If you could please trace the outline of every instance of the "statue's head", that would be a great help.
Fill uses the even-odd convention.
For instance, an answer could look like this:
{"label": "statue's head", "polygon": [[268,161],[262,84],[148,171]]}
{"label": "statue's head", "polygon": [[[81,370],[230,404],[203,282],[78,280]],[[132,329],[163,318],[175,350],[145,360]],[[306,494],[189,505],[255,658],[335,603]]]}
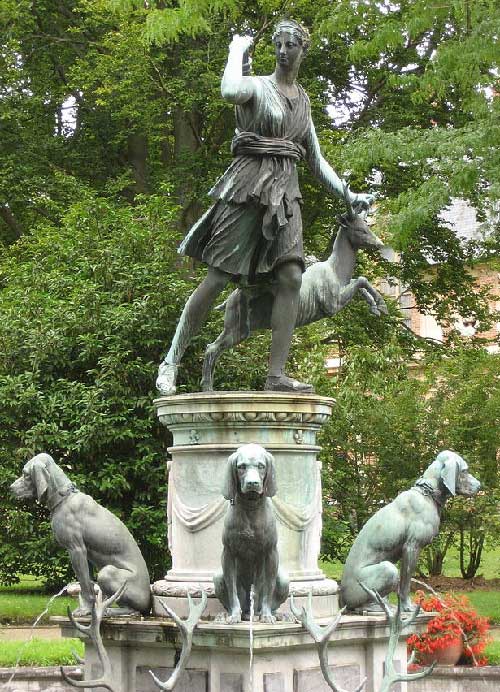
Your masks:
{"label": "statue's head", "polygon": [[276,61],[283,69],[291,69],[299,66],[302,59],[310,44],[310,36],[308,30],[303,26],[294,20],[285,18],[279,21],[276,25],[273,33],[272,40],[275,47]]}

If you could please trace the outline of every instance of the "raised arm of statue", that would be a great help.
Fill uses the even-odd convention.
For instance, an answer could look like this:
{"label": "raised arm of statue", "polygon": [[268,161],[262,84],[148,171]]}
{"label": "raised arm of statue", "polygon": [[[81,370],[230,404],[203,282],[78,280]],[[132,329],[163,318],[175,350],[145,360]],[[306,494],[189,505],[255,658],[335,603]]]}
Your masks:
{"label": "raised arm of statue", "polygon": [[[343,188],[342,181],[321,153],[320,146],[312,119],[310,123],[310,128],[304,143],[306,150],[306,159],[311,170],[315,177],[322,182],[331,193],[338,197],[343,197]],[[356,193],[350,191],[351,199],[351,203],[357,210],[368,209],[374,198],[373,194]]]}
{"label": "raised arm of statue", "polygon": [[228,59],[221,83],[221,93],[223,98],[228,101],[235,104],[243,104],[252,98],[255,94],[258,87],[258,80],[253,77],[243,75],[243,59],[251,44],[253,39],[248,36],[243,36],[235,35],[229,47],[229,52]]}

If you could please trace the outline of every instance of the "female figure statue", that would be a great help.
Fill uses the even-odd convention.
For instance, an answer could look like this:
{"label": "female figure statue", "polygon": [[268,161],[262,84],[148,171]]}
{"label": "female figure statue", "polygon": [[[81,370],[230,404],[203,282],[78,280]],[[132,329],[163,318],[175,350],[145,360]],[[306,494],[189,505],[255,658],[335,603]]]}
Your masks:
{"label": "female figure statue", "polygon": [[[162,395],[174,394],[179,363],[191,339],[199,332],[215,299],[231,279],[253,283],[264,278],[275,281],[276,291],[271,320],[272,341],[266,390],[301,392],[312,392],[312,386],[290,378],[284,372],[296,318],[302,274],[305,268],[302,239],[301,202],[296,163],[304,158],[316,177],[336,196],[343,197],[342,181],[322,156],[311,117],[309,99],[296,80],[300,64],[310,42],[308,31],[294,20],[284,19],[277,24],[273,37],[276,57],[275,71],[269,76],[245,76],[243,63],[253,39],[235,35],[229,47],[229,55],[221,86],[222,96],[236,106],[236,132],[232,144],[234,160],[209,193],[215,203],[191,228],[179,249],[179,253],[193,257],[209,265],[207,276],[188,299],[181,316],[169,351],[159,368],[157,387]],[[357,208],[369,207],[372,195],[351,193],[351,202]]]}

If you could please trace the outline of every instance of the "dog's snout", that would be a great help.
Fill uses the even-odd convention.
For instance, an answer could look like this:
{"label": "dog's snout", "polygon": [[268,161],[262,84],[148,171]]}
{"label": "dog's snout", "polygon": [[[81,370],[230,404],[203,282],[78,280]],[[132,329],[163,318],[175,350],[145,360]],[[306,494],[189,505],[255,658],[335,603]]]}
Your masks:
{"label": "dog's snout", "polygon": [[28,485],[23,477],[21,477],[16,480],[10,485],[10,491],[15,497],[20,499],[32,497],[31,489]]}
{"label": "dog's snout", "polygon": [[248,469],[244,477],[242,487],[243,492],[255,491],[260,492],[262,489],[262,481],[258,472],[256,469]]}
{"label": "dog's snout", "polygon": [[472,491],[473,489],[474,494],[478,492],[481,488],[481,484],[479,480],[472,476],[470,476],[470,480]]}
{"label": "dog's snout", "polygon": [[472,475],[468,473],[464,473],[459,476],[457,486],[457,490],[458,494],[463,495],[468,497],[476,495],[479,491],[481,487],[480,481]]}

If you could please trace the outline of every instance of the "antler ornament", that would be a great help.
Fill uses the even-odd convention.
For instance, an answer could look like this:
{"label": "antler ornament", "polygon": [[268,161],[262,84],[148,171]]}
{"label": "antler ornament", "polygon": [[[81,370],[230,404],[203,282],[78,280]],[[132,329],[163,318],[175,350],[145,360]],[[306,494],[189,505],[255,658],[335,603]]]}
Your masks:
{"label": "antler ornament", "polygon": [[[323,676],[329,687],[335,692],[348,692],[336,684],[331,675],[328,664],[328,646],[330,637],[336,629],[346,608],[342,608],[331,623],[325,626],[321,626],[316,623],[312,611],[312,591],[309,592],[307,607],[296,608],[292,594],[290,598],[290,606],[293,614],[310,634],[317,645],[320,665]],[[356,688],[353,692],[361,692],[365,686],[366,678]]]}
{"label": "antler ornament", "polygon": [[[75,681],[66,674],[62,666],[60,668],[61,674],[63,678],[70,686],[80,688],[92,688],[101,687],[105,688],[111,692],[120,692],[120,688],[116,686],[116,681],[107,651],[104,646],[100,630],[102,619],[109,607],[122,596],[127,585],[126,580],[117,592],[107,599],[103,601],[102,590],[97,586],[96,598],[92,606],[91,621],[89,625],[84,625],[76,620],[68,607],[67,611],[69,619],[75,628],[81,633],[87,637],[94,643],[100,663],[102,667],[102,677],[91,680]],[[78,662],[82,662],[81,658],[77,657]]]}
{"label": "antler ornament", "polygon": [[202,597],[199,605],[193,605],[191,597],[188,592],[189,614],[187,620],[181,620],[173,610],[162,600],[157,599],[167,613],[174,621],[178,627],[183,641],[181,655],[173,673],[167,681],[163,682],[150,670],[150,673],[155,683],[159,689],[167,691],[173,690],[186,666],[191,653],[193,636],[193,633],[207,605],[207,593],[202,590]]}

